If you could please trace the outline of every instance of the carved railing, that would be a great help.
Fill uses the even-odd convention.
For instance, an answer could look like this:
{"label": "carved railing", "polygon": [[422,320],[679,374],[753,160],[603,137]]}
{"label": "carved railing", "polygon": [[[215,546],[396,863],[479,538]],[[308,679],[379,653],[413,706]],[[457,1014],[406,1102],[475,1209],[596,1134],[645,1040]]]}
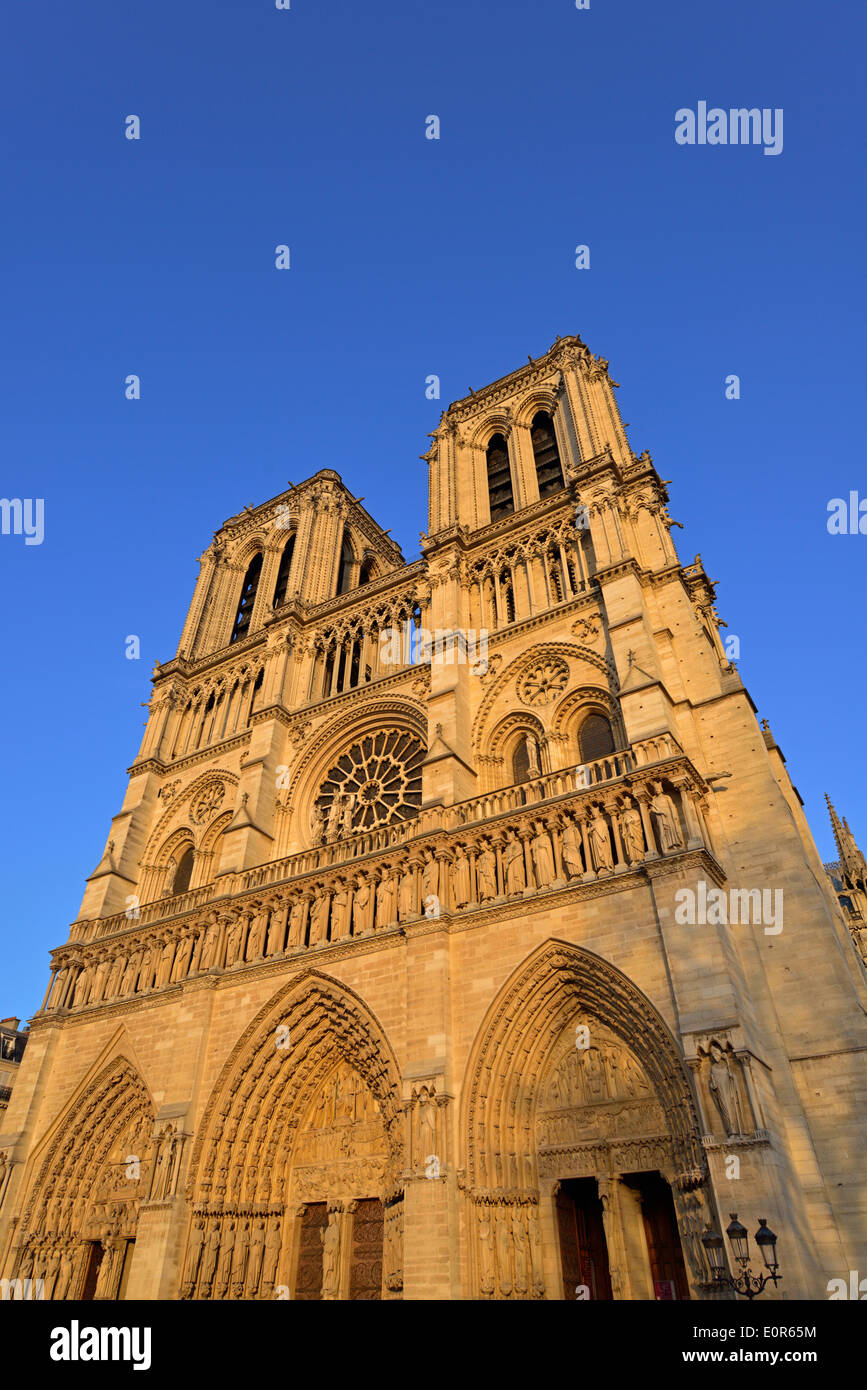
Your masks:
{"label": "carved railing", "polygon": [[[707,787],[672,740],[654,748],[648,739],[633,749],[511,788],[498,809],[487,808],[483,796],[449,807],[427,808],[416,820],[363,833],[220,879],[182,896],[110,918],[76,925],[80,932],[53,953],[53,974],[44,1012],[109,1003],[182,983],[187,978],[341,942],[414,921],[473,910],[642,871],[646,863],[711,846],[702,812]],[[156,926],[149,914],[161,909],[163,920]],[[654,751],[668,756],[637,764]]]}

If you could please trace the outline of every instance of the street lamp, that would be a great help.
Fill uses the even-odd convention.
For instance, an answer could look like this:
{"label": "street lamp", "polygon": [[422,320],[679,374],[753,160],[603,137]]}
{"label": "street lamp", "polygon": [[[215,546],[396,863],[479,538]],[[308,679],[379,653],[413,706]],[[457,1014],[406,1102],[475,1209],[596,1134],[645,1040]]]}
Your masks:
{"label": "street lamp", "polygon": [[724,1244],[722,1237],[708,1226],[701,1238],[713,1282],[718,1287],[729,1287],[742,1296],[752,1299],[762,1292],[768,1282],[772,1281],[775,1286],[780,1278],[776,1256],[777,1236],[768,1228],[766,1219],[759,1219],[759,1228],[754,1238],[763,1257],[767,1273],[754,1276],[749,1267],[749,1237],[746,1229],[738,1220],[735,1212],[726,1231],[740,1272],[734,1279],[725,1271]]}

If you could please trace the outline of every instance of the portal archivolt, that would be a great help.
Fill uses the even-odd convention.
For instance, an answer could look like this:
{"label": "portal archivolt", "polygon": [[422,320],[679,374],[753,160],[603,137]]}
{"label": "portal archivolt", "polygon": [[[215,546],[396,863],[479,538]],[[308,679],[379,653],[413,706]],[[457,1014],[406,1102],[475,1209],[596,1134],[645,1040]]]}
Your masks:
{"label": "portal archivolt", "polygon": [[567,943],[552,941],[541,947],[514,974],[491,1009],[477,1039],[470,1062],[463,1114],[473,1262],[477,1292],[486,1297],[559,1297],[560,1269],[555,1198],[562,1183],[573,1185],[572,1200],[586,1204],[580,1181],[593,1185],[592,1201],[599,1206],[600,1241],[604,1214],[614,1297],[645,1297],[654,1280],[644,1270],[630,1278],[618,1266],[622,1242],[615,1209],[633,1199],[624,1190],[634,1174],[653,1174],[644,1182],[650,1199],[657,1201],[656,1178],[665,1186],[664,1202],[677,1208],[677,1227],[671,1214],[674,1244],[683,1243],[694,1281],[702,1277],[697,1223],[704,1213],[701,1192],[707,1173],[689,1078],[669,1029],[655,1007],[621,972],[600,958]]}
{"label": "portal archivolt", "polygon": [[[188,1196],[194,1209],[182,1279],[182,1296],[199,1298],[272,1297],[278,1285],[303,1298],[375,1297],[400,1287],[400,1257],[395,1238],[402,1208],[400,1178],[404,1165],[404,1140],[398,1068],[384,1031],[354,993],[328,977],[311,973],[281,992],[264,1008],[242,1037],[214,1090],[193,1160]],[[379,1266],[369,1254],[379,1229]],[[357,1246],[368,1252],[363,1260],[354,1257]]]}

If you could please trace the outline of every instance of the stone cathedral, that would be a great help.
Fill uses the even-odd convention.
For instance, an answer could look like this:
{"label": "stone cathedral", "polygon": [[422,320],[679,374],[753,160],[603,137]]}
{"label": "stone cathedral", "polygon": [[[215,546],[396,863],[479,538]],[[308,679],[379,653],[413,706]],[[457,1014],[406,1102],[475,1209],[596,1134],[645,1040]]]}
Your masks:
{"label": "stone cathedral", "polygon": [[156,667],[145,735],[76,920],[58,949],[0,1133],[0,1276],[37,1280],[52,1299],[703,1299],[717,1297],[701,1235],[764,1219],[776,1234],[782,1281],[764,1297],[825,1299],[827,1282],[867,1268],[867,1203],[863,1180],[867,975],[857,938],[822,864],[782,754],[724,650],[712,582],[700,562],[678,560],[666,488],[649,455],[630,449],[605,360],[572,336],[444,411],[428,452],[430,518],[413,564],[329,468],[225,522],[206,549],[175,657]]}

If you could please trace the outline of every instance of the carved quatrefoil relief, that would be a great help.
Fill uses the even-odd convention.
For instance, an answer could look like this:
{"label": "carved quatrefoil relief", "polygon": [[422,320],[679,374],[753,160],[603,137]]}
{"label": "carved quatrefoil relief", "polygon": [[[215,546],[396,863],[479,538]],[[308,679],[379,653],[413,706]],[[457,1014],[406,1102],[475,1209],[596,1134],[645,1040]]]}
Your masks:
{"label": "carved quatrefoil relief", "polygon": [[194,800],[191,807],[191,818],[196,824],[201,824],[220,807],[224,799],[225,793],[224,785],[220,782],[215,782],[208,785]]}
{"label": "carved quatrefoil relief", "polygon": [[568,682],[569,672],[566,663],[560,660],[550,660],[535,667],[518,682],[517,692],[520,699],[525,705],[538,706],[550,703],[565,689]]}

